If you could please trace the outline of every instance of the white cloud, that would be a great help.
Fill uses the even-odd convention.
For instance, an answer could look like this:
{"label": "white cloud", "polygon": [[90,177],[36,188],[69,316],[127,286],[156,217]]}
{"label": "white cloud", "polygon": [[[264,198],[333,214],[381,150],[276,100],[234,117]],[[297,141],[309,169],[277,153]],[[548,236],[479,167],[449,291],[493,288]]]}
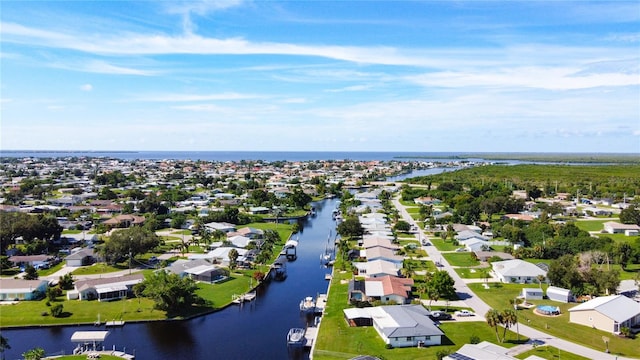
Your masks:
{"label": "white cloud", "polygon": [[126,75],[150,76],[158,74],[156,72],[136,69],[114,65],[108,63],[100,60],[96,60],[88,63],[78,69],[77,70],[95,73],[109,74]]}
{"label": "white cloud", "polygon": [[93,86],[90,84],[85,84],[81,85],[80,89],[83,91],[89,92],[93,90]]}
{"label": "white cloud", "polygon": [[206,101],[241,100],[263,98],[266,96],[250,94],[228,93],[221,93],[219,94],[206,94],[202,95],[198,94],[165,94],[145,96],[140,97],[136,100],[142,101],[155,102],[191,102]]}
{"label": "white cloud", "polygon": [[328,92],[344,92],[363,91],[372,88],[372,85],[352,85],[354,86],[350,86],[338,89],[330,89],[324,91]]}

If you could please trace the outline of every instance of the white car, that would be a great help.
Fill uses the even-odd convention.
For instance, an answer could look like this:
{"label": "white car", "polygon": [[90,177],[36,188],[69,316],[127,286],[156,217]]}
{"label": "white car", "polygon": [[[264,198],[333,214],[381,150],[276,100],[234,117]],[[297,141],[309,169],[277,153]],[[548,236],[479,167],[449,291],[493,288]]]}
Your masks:
{"label": "white car", "polygon": [[460,310],[458,311],[457,311],[453,314],[457,317],[466,317],[472,316],[476,315],[472,312],[468,310]]}

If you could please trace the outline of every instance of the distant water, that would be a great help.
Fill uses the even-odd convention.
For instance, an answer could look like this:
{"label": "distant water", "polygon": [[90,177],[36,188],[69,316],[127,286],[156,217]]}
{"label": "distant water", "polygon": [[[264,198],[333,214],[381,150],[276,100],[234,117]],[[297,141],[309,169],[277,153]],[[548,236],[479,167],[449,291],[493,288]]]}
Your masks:
{"label": "distant water", "polygon": [[164,159],[183,160],[223,161],[259,160],[272,162],[277,161],[302,161],[325,160],[350,160],[369,161],[378,160],[382,161],[401,160],[440,161],[463,154],[457,152],[324,152],[270,151],[122,151],[118,152],[98,151],[6,151],[0,151],[0,157],[14,157],[21,158],[25,157],[44,158],[73,157],[101,157],[128,160],[144,159],[149,160],[160,160]]}

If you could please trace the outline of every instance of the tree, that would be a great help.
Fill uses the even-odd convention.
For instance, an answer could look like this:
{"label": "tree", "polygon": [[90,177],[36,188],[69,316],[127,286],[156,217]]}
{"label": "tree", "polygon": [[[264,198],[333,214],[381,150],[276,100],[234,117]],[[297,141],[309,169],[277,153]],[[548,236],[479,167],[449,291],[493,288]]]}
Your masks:
{"label": "tree", "polygon": [[38,360],[42,359],[45,355],[45,350],[39,347],[36,347],[36,348],[28,350],[22,354],[24,360]]}
{"label": "tree", "polygon": [[32,265],[28,264],[25,268],[25,273],[23,277],[26,280],[37,280],[39,276],[36,269]]}
{"label": "tree", "polygon": [[581,276],[578,270],[576,259],[574,255],[565,255],[551,262],[547,276],[550,282],[555,286],[566,288],[568,289],[579,288],[582,282]]}
{"label": "tree", "polygon": [[360,237],[364,234],[364,230],[358,218],[356,217],[347,217],[343,222],[339,224],[337,228],[337,232],[343,237],[356,238]]}
{"label": "tree", "polygon": [[537,281],[538,279],[540,290],[541,288],[541,283],[547,278],[543,275],[541,274],[536,277]]}
{"label": "tree", "polygon": [[130,228],[117,231],[112,233],[111,237],[106,242],[104,248],[105,255],[108,262],[113,263],[117,262],[123,258],[131,256],[133,258],[140,254],[143,254],[158,246],[160,243],[160,239],[154,232],[142,227],[135,226]]}
{"label": "tree", "polygon": [[202,301],[196,294],[198,287],[194,280],[188,277],[181,278],[179,275],[160,271],[152,274],[142,282],[143,286],[142,295],[153,300],[157,309],[166,311],[170,313],[180,310]]}
{"label": "tree", "polygon": [[68,290],[73,289],[74,281],[73,276],[69,273],[59,277],[59,281],[58,283],[61,289],[66,290]]}
{"label": "tree", "polygon": [[432,279],[429,283],[431,288],[433,288],[439,298],[444,298],[450,300],[456,299],[455,287],[454,286],[455,282],[452,278],[447,271],[436,271],[433,275]]}
{"label": "tree", "polygon": [[501,341],[499,336],[498,327],[503,322],[502,317],[502,313],[497,310],[493,309],[491,309],[486,313],[485,318],[487,322],[488,325],[494,329],[496,336],[498,342],[502,342]]}
{"label": "tree", "polygon": [[621,266],[622,270],[625,270],[627,264],[631,257],[633,250],[630,244],[626,242],[617,242],[614,246],[613,250],[613,254],[616,259]]}
{"label": "tree", "polygon": [[237,250],[236,249],[232,249],[228,252],[229,262],[229,268],[231,269],[235,269],[237,265],[237,260],[239,256],[239,254]]}
{"label": "tree", "polygon": [[49,301],[55,301],[57,297],[62,295],[62,291],[60,287],[56,286],[54,287],[48,287],[46,291],[46,296]]}
{"label": "tree", "polygon": [[620,221],[624,224],[633,224],[640,225],[640,210],[639,210],[634,206],[630,206],[625,209],[621,210],[619,217]]}
{"label": "tree", "polygon": [[59,303],[58,303],[51,306],[50,311],[51,315],[56,318],[61,316],[63,313],[63,304]]}
{"label": "tree", "polygon": [[502,341],[503,343],[506,339],[506,334],[508,329],[513,325],[517,324],[517,315],[514,310],[510,309],[505,309],[501,314],[501,325],[504,327],[503,332]]}
{"label": "tree", "polygon": [[410,231],[411,227],[411,225],[407,222],[403,220],[401,220],[397,222],[394,227],[394,230],[402,232],[406,232]]}

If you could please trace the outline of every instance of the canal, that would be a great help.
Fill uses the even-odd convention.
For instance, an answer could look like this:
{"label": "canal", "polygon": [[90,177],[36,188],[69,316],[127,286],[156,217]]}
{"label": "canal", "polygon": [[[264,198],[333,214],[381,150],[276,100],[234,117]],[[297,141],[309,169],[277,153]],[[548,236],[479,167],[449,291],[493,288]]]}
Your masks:
{"label": "canal", "polygon": [[[324,275],[332,270],[320,265],[320,256],[325,250],[330,232],[332,242],[336,231],[331,214],[337,203],[337,199],[327,199],[313,204],[316,210],[316,216],[307,218],[298,238],[297,260],[287,263],[287,278],[283,281],[272,281],[259,289],[256,300],[243,306],[235,305],[218,312],[186,321],[153,322],[147,323],[128,323],[123,327],[112,330],[104,343],[109,349],[114,345],[121,351],[124,347],[127,353],[135,353],[136,359],[308,359],[308,352],[289,352],[286,345],[286,334],[291,327],[304,327],[306,319],[299,311],[300,300],[307,296],[315,296],[319,293],[326,293],[328,285]],[[47,354],[63,352],[70,355],[74,347],[69,338],[76,331],[98,330],[92,326],[66,326],[43,328],[2,330],[3,335],[8,339],[10,347],[5,353],[6,360],[20,359],[23,352],[36,347],[42,347]]]}

